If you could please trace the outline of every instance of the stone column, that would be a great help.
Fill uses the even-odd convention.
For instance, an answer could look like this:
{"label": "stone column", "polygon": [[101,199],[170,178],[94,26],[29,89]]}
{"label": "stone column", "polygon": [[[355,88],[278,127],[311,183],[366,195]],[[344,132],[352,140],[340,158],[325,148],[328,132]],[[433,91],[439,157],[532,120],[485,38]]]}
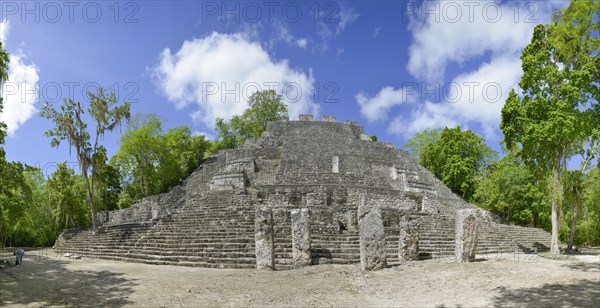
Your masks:
{"label": "stone column", "polygon": [[359,236],[360,246],[361,270],[374,270],[384,268],[386,264],[385,239],[383,222],[380,210],[377,207],[365,205],[365,198],[361,197],[358,213]]}
{"label": "stone column", "polygon": [[418,251],[419,233],[418,226],[416,220],[410,218],[406,216],[403,216],[400,222],[399,227],[400,231],[399,238],[399,260],[414,261],[418,260]]}
{"label": "stone column", "polygon": [[257,269],[274,269],[273,228],[272,210],[268,208],[262,208],[260,207],[256,209],[255,220],[255,240],[256,262]]}
{"label": "stone column", "polygon": [[478,222],[475,209],[465,209],[457,211],[456,220],[456,234],[455,254],[458,262],[471,262],[475,261],[477,241],[478,226]]}
{"label": "stone column", "polygon": [[291,211],[292,233],[292,246],[293,258],[295,266],[305,266],[311,264],[311,248],[310,225],[310,219],[309,212],[307,208],[295,209]]}

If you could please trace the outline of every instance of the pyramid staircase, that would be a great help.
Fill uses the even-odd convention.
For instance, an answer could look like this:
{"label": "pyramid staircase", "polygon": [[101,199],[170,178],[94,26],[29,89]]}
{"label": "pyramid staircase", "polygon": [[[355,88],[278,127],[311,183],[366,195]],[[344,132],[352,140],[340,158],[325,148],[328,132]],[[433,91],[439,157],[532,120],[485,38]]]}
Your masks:
{"label": "pyramid staircase", "polygon": [[244,197],[228,192],[219,191],[202,194],[189,204],[182,207],[168,219],[155,223],[131,223],[115,225],[108,225],[100,227],[96,235],[91,235],[90,231],[75,231],[76,235],[65,245],[56,248],[61,252],[74,252],[89,257],[152,264],[218,268],[255,268],[254,229],[254,208],[248,205]]}

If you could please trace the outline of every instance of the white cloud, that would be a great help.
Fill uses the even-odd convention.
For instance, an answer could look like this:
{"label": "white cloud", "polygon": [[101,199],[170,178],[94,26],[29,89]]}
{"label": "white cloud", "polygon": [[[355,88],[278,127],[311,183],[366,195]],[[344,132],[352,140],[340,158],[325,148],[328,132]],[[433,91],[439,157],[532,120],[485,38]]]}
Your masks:
{"label": "white cloud", "polygon": [[339,15],[338,13],[339,22],[336,28],[336,35],[338,35],[342,33],[348,25],[352,24],[358,17],[360,15],[351,7],[347,7],[343,5],[339,5]]}
{"label": "white cloud", "polygon": [[[1,93],[3,94],[3,110],[0,116],[0,121],[7,123],[7,132],[9,136],[14,136],[16,130],[35,114],[36,110],[34,105],[37,101],[37,90],[36,86],[39,80],[38,69],[34,64],[25,64],[23,60],[26,58],[20,49],[17,53],[14,53],[9,56],[9,63],[8,80],[3,85]],[[0,36],[3,42],[5,41],[8,33],[8,22],[0,24]]]}
{"label": "white cloud", "polygon": [[392,107],[409,102],[414,102],[415,97],[413,92],[404,88],[396,89],[388,86],[381,89],[374,97],[370,97],[366,94],[360,91],[355,97],[358,104],[361,108],[361,115],[371,122],[386,120],[389,112]]}
{"label": "white cloud", "polygon": [[34,64],[26,64],[22,61],[25,57],[20,50],[18,53],[10,55],[10,58],[8,79],[3,86],[4,100],[4,108],[0,117],[0,121],[5,122],[8,127],[8,135],[13,136],[17,129],[35,114],[36,110],[34,106],[37,100],[37,91],[36,86],[39,80],[38,69]]}
{"label": "white cloud", "polygon": [[409,28],[413,36],[413,41],[409,49],[408,70],[414,77],[431,82],[443,80],[446,66],[450,62],[461,64],[474,57],[479,57],[490,51],[493,57],[507,53],[519,52],[530,40],[535,25],[548,20],[553,9],[558,5],[565,5],[565,2],[508,2],[504,4],[489,1],[473,2],[438,1],[424,1],[419,11],[410,15],[412,19]]}
{"label": "white cloud", "polygon": [[9,23],[8,19],[7,21],[0,21],[0,42],[2,42],[4,43],[8,34],[10,26]]}
{"label": "white cloud", "polygon": [[329,44],[332,39],[342,34],[346,29],[350,25],[360,16],[353,8],[341,4],[335,3],[337,6],[334,11],[335,14],[326,14],[326,10],[321,10],[319,13],[319,22],[316,24],[317,28],[316,34],[321,38],[321,43],[319,47],[321,51],[325,51],[329,49]]}
{"label": "white cloud", "polygon": [[191,134],[194,136],[198,136],[203,135],[205,138],[206,139],[213,141],[217,139],[215,135],[212,133],[205,132],[201,131],[195,131]]}
{"label": "white cloud", "polygon": [[406,138],[412,137],[415,133],[420,132],[428,128],[433,128],[454,127],[460,123],[446,113],[446,107],[442,104],[438,104],[427,101],[424,104],[416,105],[411,112],[408,117],[402,116],[397,116],[392,120],[387,129],[388,133],[402,135]]}
{"label": "white cloud", "polygon": [[451,126],[460,125],[464,128],[475,122],[482,128],[486,138],[492,139],[498,131],[501,118],[501,110],[511,88],[518,86],[518,82],[522,74],[521,63],[518,55],[507,55],[495,58],[489,62],[482,63],[480,67],[474,71],[461,74],[455,77],[451,83],[440,85],[441,91],[446,97],[440,104],[427,101],[413,108],[410,112],[410,116],[406,118],[398,117],[391,122],[388,128],[389,132],[402,134],[407,133],[411,135],[426,128]]}
{"label": "white cloud", "polygon": [[289,114],[294,117],[302,113],[319,113],[319,105],[312,102],[311,87],[314,81],[311,71],[307,73],[291,68],[287,60],[276,61],[257,43],[240,34],[227,34],[214,33],[204,38],[185,41],[180,49],[173,53],[167,47],[159,56],[160,60],[151,70],[154,75],[156,84],[168,99],[179,109],[191,105],[196,107],[191,117],[209,127],[213,127],[215,118],[219,117],[227,119],[240,114],[247,108],[246,100],[255,90],[273,88],[283,96],[284,101],[288,103]]}
{"label": "white cloud", "polygon": [[298,39],[296,40],[296,44],[298,47],[305,48],[307,47],[307,44],[308,42],[306,38],[301,38],[303,39]]}
{"label": "white cloud", "polygon": [[[522,50],[529,42],[535,25],[548,21],[554,8],[569,4],[561,1],[545,2],[507,2],[503,4],[488,1],[476,2],[424,1],[419,11],[411,15],[409,29],[413,37],[413,41],[409,48],[408,72],[415,78],[425,82],[420,86],[430,88],[435,84],[439,85],[441,98],[434,103],[421,96],[423,103],[412,107],[407,114],[395,117],[388,127],[388,132],[409,136],[426,128],[460,125],[464,128],[478,124],[487,139],[497,139],[502,108],[510,89],[517,86],[522,74],[520,55]],[[450,83],[444,83],[447,67],[451,62],[461,66],[468,61],[480,61],[477,67],[471,71],[451,72]]]}
{"label": "white cloud", "polygon": [[372,38],[377,38],[379,36],[380,32],[380,27],[376,27],[374,30],[373,35],[372,33]]}
{"label": "white cloud", "polygon": [[[274,26],[274,31],[268,45],[271,49],[278,41],[282,41],[286,43],[290,46],[303,48],[307,48],[308,40],[305,38],[297,38],[292,35],[289,31],[287,27],[281,22],[276,22]],[[247,37],[252,40],[256,39],[253,37]]]}

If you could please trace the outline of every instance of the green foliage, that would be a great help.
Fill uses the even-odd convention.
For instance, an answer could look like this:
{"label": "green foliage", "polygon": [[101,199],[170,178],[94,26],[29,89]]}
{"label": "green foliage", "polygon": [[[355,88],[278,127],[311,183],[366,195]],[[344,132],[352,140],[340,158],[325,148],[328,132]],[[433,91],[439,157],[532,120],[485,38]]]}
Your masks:
{"label": "green foliage", "polygon": [[90,213],[87,209],[85,197],[86,196],[85,185],[81,177],[76,175],[73,169],[67,167],[65,162],[57,165],[57,169],[50,177],[47,182],[47,192],[49,195],[50,204],[52,204],[52,215],[54,222],[55,230],[59,232],[64,229],[80,226],[86,226]]}
{"label": "green foliage", "polygon": [[[6,160],[4,147],[0,146],[0,239],[2,242],[0,245],[4,245],[5,239],[18,237],[23,225],[27,224],[27,217],[25,214],[25,209],[27,205],[31,200],[32,196],[31,190],[27,184],[24,173],[27,168],[24,164],[17,162],[9,162]],[[0,87],[3,87],[4,82],[8,79],[8,72],[9,56],[0,41]],[[0,145],[4,145],[7,127],[5,123],[0,122]],[[0,113],[2,113],[3,107],[3,100],[0,96]]]}
{"label": "green foliage", "polygon": [[103,146],[99,146],[95,154],[93,155],[92,160],[94,167],[93,172],[94,186],[95,194],[94,192],[95,202],[93,202],[97,205],[99,210],[108,211],[113,210],[118,208],[119,195],[122,191],[121,186],[121,181],[119,171],[117,168],[107,163],[107,157],[106,150]]}
{"label": "green foliage", "polygon": [[413,137],[408,140],[404,146],[413,156],[417,158],[421,156],[421,151],[431,144],[433,144],[439,139],[442,129],[440,128],[433,128],[429,129],[425,129],[424,131],[416,133]]}
{"label": "green foliage", "polygon": [[24,234],[21,238],[16,240],[22,245],[33,246],[51,246],[56,239],[58,232],[53,225],[54,221],[52,215],[52,204],[46,186],[46,182],[43,177],[41,169],[29,167],[24,174],[27,185],[31,188],[32,194],[32,199],[26,208],[25,213],[29,224],[20,232]]}
{"label": "green foliage", "polygon": [[234,148],[244,143],[246,139],[260,137],[265,130],[268,122],[277,120],[280,116],[287,116],[287,107],[282,101],[282,97],[273,90],[256,91],[249,99],[248,104],[249,108],[245,110],[241,116],[234,116],[228,123],[220,118],[216,118],[215,129],[220,140],[214,143],[210,150],[213,153],[221,149],[230,148]]}
{"label": "green foliage", "polygon": [[548,208],[546,206],[544,187],[545,182],[540,182],[521,161],[512,155],[508,155],[492,165],[478,177],[478,183],[474,198],[475,202],[480,206],[497,214],[506,221],[526,226],[545,227],[544,221],[540,220],[540,213],[545,213],[547,217]]}
{"label": "green foliage", "polygon": [[18,234],[20,229],[27,224],[27,217],[25,214],[26,207],[31,203],[32,197],[32,193],[30,188],[27,184],[24,175],[24,173],[27,167],[21,163],[15,162],[8,162],[3,158],[0,164],[0,239],[3,241],[8,238],[15,238]]}
{"label": "green foliage", "polygon": [[196,169],[201,162],[211,143],[202,136],[192,136],[190,128],[186,126],[181,126],[169,129],[165,134],[160,120],[156,115],[138,115],[130,123],[128,129],[122,137],[119,150],[111,160],[111,165],[118,167],[124,186],[124,190],[119,197],[118,207],[123,208],[129,206],[135,201],[143,197],[167,191],[174,186],[178,184]]}
{"label": "green foliage", "polygon": [[[600,245],[600,211],[600,167],[595,166],[586,174],[582,176],[584,182],[580,183],[581,178],[575,176],[576,182],[574,186],[579,187],[578,195],[573,195],[573,191],[565,191],[565,202],[568,206],[563,207],[564,212],[563,217],[565,217],[561,226],[560,239],[565,242],[569,240],[570,232],[572,227],[571,220],[571,216],[574,209],[573,202],[580,202],[579,207],[578,218],[576,226],[576,232],[574,235],[574,245],[587,245],[596,246]],[[572,185],[564,185],[567,187]]]}
{"label": "green foliage", "polygon": [[[85,111],[80,102],[75,102],[70,99],[65,99],[58,112],[51,103],[46,102],[39,113],[40,116],[51,120],[54,124],[53,128],[45,132],[46,137],[51,137],[51,146],[58,147],[61,141],[68,140],[71,147],[75,149],[81,172],[87,192],[88,203],[90,208],[92,227],[96,229],[94,218],[94,204],[95,200],[94,175],[95,164],[101,160],[93,158],[103,149],[99,149],[99,141],[107,131],[111,131],[121,125],[122,121],[129,119],[130,115],[130,104],[125,102],[122,106],[118,106],[114,92],[108,94],[104,88],[99,88],[96,93],[87,92],[90,100],[88,112],[96,124],[94,135],[93,144],[91,142],[91,136],[88,131],[87,124],[83,118]],[[91,170],[92,177],[88,176]],[[96,175],[101,174],[96,171]]]}
{"label": "green foliage", "polygon": [[[8,72],[9,60],[9,56],[8,52],[4,49],[3,44],[0,40],[0,83],[4,82],[4,81],[8,80]],[[1,141],[0,139],[0,143],[3,143],[2,139]]]}
{"label": "green foliage", "polygon": [[377,140],[378,142],[378,137],[375,135],[371,135],[370,138],[371,140],[376,142]]}
{"label": "green foliage", "polygon": [[490,163],[496,159],[497,153],[490,148],[485,144],[485,140],[469,130],[463,132],[458,125],[456,128],[444,128],[441,132],[439,138],[434,143],[430,143],[420,150],[420,154],[419,163],[428,169],[445,183],[448,187],[468,201],[472,200],[473,195],[475,192],[477,183],[476,179],[478,174]]}
{"label": "green foliage", "polygon": [[596,148],[599,136],[600,110],[598,103],[600,99],[600,60],[598,56],[599,37],[592,32],[599,30],[598,19],[593,17],[600,10],[600,1],[572,1],[570,6],[555,16],[561,16],[549,25],[539,25],[535,27],[531,42],[524,50],[521,57],[523,72],[519,85],[523,92],[521,97],[515,91],[511,91],[502,111],[501,129],[508,149],[517,152],[519,157],[540,176],[548,179],[550,199],[552,206],[552,253],[558,253],[558,214],[563,192],[560,179],[566,168],[566,162],[575,154],[594,155],[593,151],[585,151]]}

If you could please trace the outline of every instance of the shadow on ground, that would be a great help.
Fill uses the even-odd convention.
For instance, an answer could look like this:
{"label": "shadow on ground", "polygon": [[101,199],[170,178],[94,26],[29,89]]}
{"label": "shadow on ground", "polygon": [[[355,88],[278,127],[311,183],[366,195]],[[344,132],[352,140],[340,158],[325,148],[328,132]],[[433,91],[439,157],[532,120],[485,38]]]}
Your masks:
{"label": "shadow on ground", "polygon": [[574,270],[580,270],[586,272],[600,272],[600,264],[598,263],[583,262],[579,262],[577,263],[571,263],[563,265],[564,266]]}
{"label": "shadow on ground", "polygon": [[[133,287],[138,284],[133,280],[125,278],[124,274],[100,269],[96,270],[70,270],[66,266],[70,261],[54,259],[48,256],[30,256],[25,261],[23,266],[15,267],[13,261],[11,266],[0,271],[0,306],[10,305],[77,306],[120,306],[133,303],[128,298],[133,292]],[[86,262],[79,259],[77,262]]]}
{"label": "shadow on ground", "polygon": [[587,280],[581,280],[572,284],[545,284],[540,287],[523,288],[512,290],[505,287],[500,287],[494,289],[500,293],[493,300],[494,306],[543,307],[596,307],[600,301],[600,288],[597,281]]}

